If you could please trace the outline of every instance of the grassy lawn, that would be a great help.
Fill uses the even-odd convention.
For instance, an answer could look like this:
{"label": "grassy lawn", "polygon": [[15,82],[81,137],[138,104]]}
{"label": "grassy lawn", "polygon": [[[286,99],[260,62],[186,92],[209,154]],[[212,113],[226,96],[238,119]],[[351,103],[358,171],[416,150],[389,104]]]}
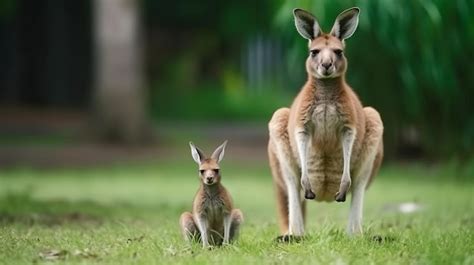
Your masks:
{"label": "grassy lawn", "polygon": [[[386,166],[368,191],[366,198],[364,228],[366,233],[363,237],[349,238],[345,234],[349,203],[310,203],[307,226],[308,238],[301,243],[285,244],[274,243],[274,239],[278,234],[272,185],[266,163],[250,165],[234,164],[223,161],[223,182],[233,195],[235,204],[244,211],[246,218],[239,241],[234,245],[205,251],[198,245],[189,246],[182,240],[177,223],[180,213],[191,208],[191,202],[198,185],[195,166],[190,158],[184,165],[170,160],[148,164],[89,169],[52,170],[12,169],[0,173],[0,264],[56,263],[79,264],[296,264],[474,264],[474,182],[469,180],[456,180],[452,173],[422,166],[410,165]],[[421,206],[420,211],[408,214],[395,211],[398,203],[415,202]]]}

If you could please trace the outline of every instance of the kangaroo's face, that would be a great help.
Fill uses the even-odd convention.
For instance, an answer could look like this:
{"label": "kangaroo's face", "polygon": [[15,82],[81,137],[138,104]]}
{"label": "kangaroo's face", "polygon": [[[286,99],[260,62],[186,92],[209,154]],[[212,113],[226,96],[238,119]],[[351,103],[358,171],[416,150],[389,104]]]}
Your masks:
{"label": "kangaroo's face", "polygon": [[296,28],[300,35],[309,40],[309,55],[306,62],[306,68],[309,74],[318,79],[334,78],[344,74],[347,67],[347,61],[344,55],[344,40],[350,37],[356,30],[358,23],[359,8],[351,8],[338,15],[331,31],[329,34],[323,33],[316,18],[310,13],[301,9],[297,9],[293,10]]}
{"label": "kangaroo's face", "polygon": [[199,166],[199,176],[201,180],[204,185],[213,185],[220,182],[221,178],[219,163],[223,159],[224,155],[225,148],[227,141],[226,141],[216,149],[213,153],[210,158],[206,158],[203,152],[191,142],[190,143],[191,150],[192,156],[195,161]]}
{"label": "kangaroo's face", "polygon": [[307,59],[306,66],[308,73],[319,79],[332,78],[342,75],[345,71],[347,62],[343,52],[343,43],[337,38],[328,34],[324,34],[311,41],[309,45],[309,55]]}
{"label": "kangaroo's face", "polygon": [[208,185],[212,185],[219,182],[221,177],[220,172],[220,168],[216,160],[214,159],[204,159],[202,163],[199,166],[199,175],[201,180],[203,184]]}

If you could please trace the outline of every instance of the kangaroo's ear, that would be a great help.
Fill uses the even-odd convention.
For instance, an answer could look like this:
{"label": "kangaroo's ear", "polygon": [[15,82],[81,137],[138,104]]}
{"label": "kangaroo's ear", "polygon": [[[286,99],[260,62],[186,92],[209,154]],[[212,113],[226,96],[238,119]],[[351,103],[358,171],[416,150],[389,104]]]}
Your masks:
{"label": "kangaroo's ear", "polygon": [[226,145],[227,144],[227,140],[215,150],[212,155],[211,158],[215,159],[219,162],[223,159]]}
{"label": "kangaroo's ear", "polygon": [[191,142],[189,142],[190,147],[191,149],[191,153],[193,158],[196,163],[201,164],[205,157],[202,151],[198,148]]}
{"label": "kangaroo's ear", "polygon": [[295,25],[297,30],[301,36],[309,40],[312,40],[319,36],[322,33],[318,22],[316,18],[310,13],[304,10],[297,8],[293,10],[293,14],[295,19]]}
{"label": "kangaroo's ear", "polygon": [[353,7],[342,12],[338,15],[332,29],[330,34],[342,40],[346,39],[352,36],[358,25],[360,9],[356,7]]}

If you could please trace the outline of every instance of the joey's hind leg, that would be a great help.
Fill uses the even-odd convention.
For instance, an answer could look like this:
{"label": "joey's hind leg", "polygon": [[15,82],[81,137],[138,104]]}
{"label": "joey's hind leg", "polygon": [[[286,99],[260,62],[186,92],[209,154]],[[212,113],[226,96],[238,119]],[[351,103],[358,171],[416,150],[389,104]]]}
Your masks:
{"label": "joey's hind leg", "polygon": [[196,241],[198,241],[200,233],[194,221],[192,214],[189,212],[185,212],[181,215],[179,223],[182,233],[185,240],[189,242]]}

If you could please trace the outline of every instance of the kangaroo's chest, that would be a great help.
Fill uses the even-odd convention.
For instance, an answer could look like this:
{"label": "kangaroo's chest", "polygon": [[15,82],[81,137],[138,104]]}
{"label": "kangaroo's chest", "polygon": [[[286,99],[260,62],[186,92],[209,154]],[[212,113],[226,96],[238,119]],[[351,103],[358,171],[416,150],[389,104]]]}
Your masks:
{"label": "kangaroo's chest", "polygon": [[313,140],[317,143],[329,143],[333,142],[337,140],[341,131],[342,125],[342,117],[339,106],[334,102],[322,102],[315,105],[311,118],[313,130]]}
{"label": "kangaroo's chest", "polygon": [[339,107],[337,103],[329,102],[323,102],[316,105],[312,114],[312,132],[311,147],[308,154],[308,176],[314,191],[317,195],[318,200],[328,201],[332,201],[339,187],[343,166],[343,156],[341,138],[341,134],[343,126],[343,118]]}
{"label": "kangaroo's chest", "polygon": [[214,227],[215,226],[219,226],[222,224],[224,216],[225,210],[225,208],[223,200],[219,198],[210,198],[204,202],[204,212],[207,217],[210,226]]}

